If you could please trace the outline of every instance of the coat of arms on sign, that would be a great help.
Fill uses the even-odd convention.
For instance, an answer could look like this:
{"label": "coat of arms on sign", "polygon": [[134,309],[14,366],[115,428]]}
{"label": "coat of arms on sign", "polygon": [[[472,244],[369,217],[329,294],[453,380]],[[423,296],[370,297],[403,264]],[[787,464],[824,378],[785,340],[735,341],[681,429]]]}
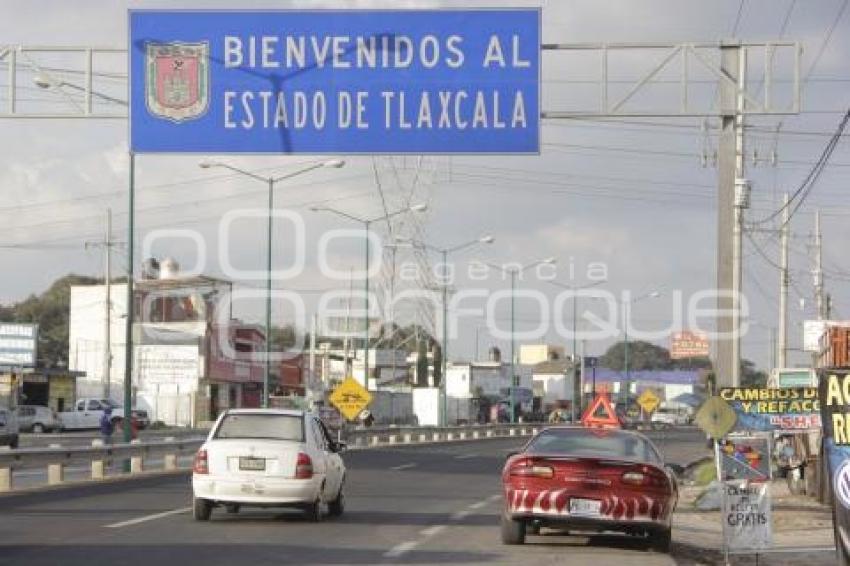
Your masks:
{"label": "coat of arms on sign", "polygon": [[153,115],[176,122],[198,118],[205,113],[209,105],[209,43],[193,43],[171,42],[169,43],[146,43],[146,71],[145,75],[146,103],[149,112]]}

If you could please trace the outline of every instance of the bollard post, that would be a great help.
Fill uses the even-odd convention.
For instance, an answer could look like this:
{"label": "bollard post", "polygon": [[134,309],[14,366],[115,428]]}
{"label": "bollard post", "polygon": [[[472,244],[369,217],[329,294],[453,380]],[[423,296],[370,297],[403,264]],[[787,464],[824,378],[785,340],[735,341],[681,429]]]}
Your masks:
{"label": "bollard post", "polygon": [[391,444],[396,444],[397,440],[397,435],[391,434],[392,435],[388,435],[388,443]]}
{"label": "bollard post", "polygon": [[441,436],[439,432],[434,432],[432,436],[432,440],[437,443],[440,439],[440,435]]}
{"label": "bollard post", "polygon": [[0,469],[0,493],[10,491],[12,488],[13,483],[12,480],[12,471],[11,467],[4,467]]}
{"label": "bollard post", "polygon": [[474,430],[472,434],[473,439],[479,439],[480,435],[480,434],[478,430]]}
{"label": "bollard post", "polygon": [[[101,480],[105,478],[105,461],[102,459],[96,459],[91,462],[91,480]],[[100,448],[104,446],[103,440],[99,439],[94,439],[91,444],[93,448]]]}
{"label": "bollard post", "polygon": [[[64,464],[60,463],[55,463],[47,465],[47,477],[48,485],[54,485],[61,484],[64,480]],[[61,448],[61,444],[50,444],[48,447],[52,449],[57,449]]]}
{"label": "bollard post", "polygon": [[404,442],[407,443],[411,443],[412,441],[412,434],[410,433],[405,433],[404,436]]}
{"label": "bollard post", "polygon": [[[177,453],[168,453],[164,455],[164,470],[168,471],[172,471],[177,469]],[[176,440],[175,437],[166,437],[163,442],[173,442]]]}
{"label": "bollard post", "polygon": [[419,436],[419,442],[426,442],[427,440],[427,435],[424,433],[420,433]]}
{"label": "bollard post", "polygon": [[516,436],[517,430],[513,428],[511,428],[509,434],[511,436]]}
{"label": "bollard post", "polygon": [[459,438],[462,440],[466,439],[466,433],[467,432],[463,431],[459,433]]}
{"label": "bollard post", "polygon": [[[142,454],[137,456],[131,456],[130,463],[131,461],[130,472],[132,474],[141,473],[143,470],[143,458]],[[131,445],[136,445],[141,443],[140,439],[135,439],[130,441]]]}
{"label": "bollard post", "polygon": [[486,432],[486,437],[490,438],[494,436],[494,431],[490,429],[489,428]]}
{"label": "bollard post", "polygon": [[379,444],[380,440],[380,439],[378,435],[375,435],[370,437],[371,443],[374,446]]}

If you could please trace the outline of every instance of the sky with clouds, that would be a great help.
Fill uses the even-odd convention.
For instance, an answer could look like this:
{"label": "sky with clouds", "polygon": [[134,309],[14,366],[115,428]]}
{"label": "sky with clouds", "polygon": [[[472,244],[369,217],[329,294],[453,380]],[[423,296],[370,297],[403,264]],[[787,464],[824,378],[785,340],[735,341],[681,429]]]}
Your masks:
{"label": "sky with clouds", "polygon": [[[676,289],[686,296],[715,285],[716,173],[711,157],[717,146],[716,121],[693,118],[654,118],[645,120],[543,120],[543,152],[538,156],[388,158],[348,157],[345,169],[318,171],[291,181],[277,193],[277,205],[304,213],[308,242],[315,243],[325,230],[347,226],[331,215],[310,213],[307,207],[328,204],[364,216],[379,216],[383,209],[378,183],[389,208],[405,203],[415,182],[415,198],[429,203],[429,210],[402,227],[438,246],[449,246],[489,233],[496,241],[457,255],[459,271],[473,258],[494,262],[527,262],[549,256],[558,257],[558,282],[582,286],[589,262],[604,262],[609,272],[604,288],[638,295],[659,289],[662,297],[634,305],[633,326],[656,330],[669,324]],[[749,41],[790,40],[802,43],[803,112],[798,115],[751,118],[746,144],[761,157],[756,165],[748,159],[747,176],[753,183],[752,220],[767,216],[781,204],[781,194],[797,188],[817,159],[850,102],[850,19],[845,0],[572,0],[507,2],[463,2],[468,7],[515,5],[543,7],[543,43],[624,42],[713,42],[734,36]],[[45,289],[52,280],[70,272],[102,276],[102,253],[84,244],[102,237],[105,208],[113,210],[115,235],[123,239],[126,231],[127,123],[123,120],[0,120],[0,188],[0,259],[8,269],[0,287],[0,302],[9,303]],[[237,207],[265,207],[266,188],[250,179],[198,167],[198,156],[140,156],[137,161],[138,209],[137,259],[146,234],[158,228],[195,229],[209,246],[205,272],[220,276],[218,225],[224,213]],[[821,178],[793,221],[790,347],[800,348],[801,320],[812,316],[811,237],[815,209],[822,211],[827,291],[832,293],[836,317],[850,319],[850,266],[842,253],[850,234],[846,193],[850,156],[842,138]],[[174,2],[6,0],[0,26],[0,45],[126,46],[127,8],[174,8]],[[744,355],[765,367],[770,361],[770,328],[777,325],[778,272],[759,253],[778,261],[777,239],[769,233],[758,233],[745,243],[745,287],[755,324],[743,341]],[[594,100],[592,62],[549,52],[543,54],[543,110],[559,110],[571,103],[588,104]],[[416,1],[302,2],[210,2],[181,4],[186,8],[460,7],[457,3]],[[245,222],[234,225],[234,263],[245,269],[261,269],[265,255],[264,223]],[[316,158],[302,156],[232,157],[229,162],[252,171],[285,173]],[[309,246],[306,271],[280,287],[308,291],[341,286],[320,276]],[[191,266],[198,259],[188,241],[160,240],[151,251]],[[625,81],[652,67],[659,55],[642,52],[611,68]],[[341,270],[361,265],[361,246],[350,243],[334,248],[332,259]],[[452,351],[467,358],[474,348],[477,321],[465,320]],[[19,84],[19,95],[34,104],[63,104],[62,99],[31,84]],[[518,327],[536,325],[540,316],[529,302],[518,302]],[[291,237],[282,229],[276,233],[276,264],[292,254]],[[526,277],[521,285],[555,296],[557,288]],[[656,101],[676,108],[679,94],[662,88]],[[693,100],[712,96],[713,85],[694,86]],[[119,77],[107,85],[113,97],[126,87]],[[589,353],[602,353],[611,340],[589,343]],[[505,288],[506,282],[496,276],[485,283],[489,289]],[[762,79],[761,67],[753,63],[751,79],[756,86]],[[259,310],[247,305],[241,315],[258,320]],[[507,343],[488,338],[483,330],[480,345]],[[463,275],[454,283],[459,290],[472,283]],[[116,271],[125,267],[125,256],[116,256]],[[778,90],[792,69],[785,63]],[[804,363],[803,354],[793,354],[790,361]],[[0,71],[0,92],[9,79]],[[551,332],[549,340],[564,342]],[[775,151],[776,165],[767,159]]]}

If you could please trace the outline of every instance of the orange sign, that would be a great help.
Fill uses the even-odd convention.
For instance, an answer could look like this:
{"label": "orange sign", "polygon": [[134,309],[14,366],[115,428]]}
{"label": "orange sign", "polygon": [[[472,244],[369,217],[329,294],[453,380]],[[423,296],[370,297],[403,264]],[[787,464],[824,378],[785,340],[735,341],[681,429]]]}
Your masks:
{"label": "orange sign", "polygon": [[709,342],[706,334],[701,332],[693,331],[681,331],[672,334],[671,338],[670,359],[682,359],[698,357],[707,357],[709,354]]}
{"label": "orange sign", "polygon": [[621,424],[617,416],[613,405],[608,397],[606,393],[600,393],[588,407],[582,416],[581,421],[584,426],[589,427],[614,428],[620,428]]}

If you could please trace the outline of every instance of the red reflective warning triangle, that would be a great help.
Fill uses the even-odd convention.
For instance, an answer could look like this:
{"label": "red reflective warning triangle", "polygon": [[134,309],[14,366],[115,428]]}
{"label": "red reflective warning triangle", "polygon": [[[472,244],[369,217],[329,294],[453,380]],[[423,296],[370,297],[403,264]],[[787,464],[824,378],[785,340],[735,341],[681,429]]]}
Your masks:
{"label": "red reflective warning triangle", "polygon": [[599,393],[582,415],[581,422],[586,427],[618,428],[622,427],[620,421],[612,404],[606,393]]}

